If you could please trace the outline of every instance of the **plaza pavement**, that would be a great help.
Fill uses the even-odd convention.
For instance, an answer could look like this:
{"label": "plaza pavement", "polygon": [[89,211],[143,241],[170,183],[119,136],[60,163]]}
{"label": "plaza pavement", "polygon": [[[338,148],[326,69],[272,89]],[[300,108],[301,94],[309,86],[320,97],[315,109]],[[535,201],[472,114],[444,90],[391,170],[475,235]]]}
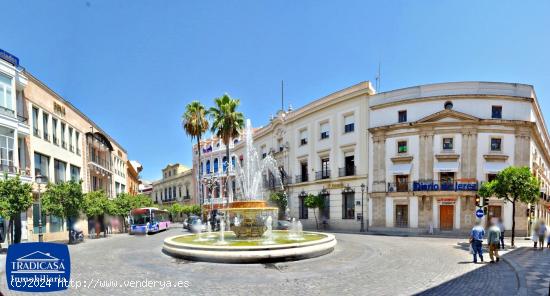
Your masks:
{"label": "plaza pavement", "polygon": [[[504,260],[497,264],[472,264],[465,239],[383,236],[352,234],[336,234],[338,244],[334,252],[322,257],[300,261],[269,264],[222,264],[195,262],[175,259],[161,252],[163,238],[185,232],[178,227],[162,233],[148,236],[131,236],[124,234],[114,235],[105,239],[87,240],[83,244],[69,246],[71,254],[72,270],[71,278],[87,286],[62,292],[50,293],[48,295],[413,295],[547,295],[538,293],[550,278],[550,250],[536,251],[529,248],[520,248],[503,255]],[[173,285],[178,281],[185,281],[187,287],[170,288],[151,287],[147,288],[112,287],[113,283],[122,286],[132,280],[143,282],[147,280],[169,280]],[[5,255],[0,255],[1,276],[0,289],[5,295],[30,295],[7,291],[4,271]]]}

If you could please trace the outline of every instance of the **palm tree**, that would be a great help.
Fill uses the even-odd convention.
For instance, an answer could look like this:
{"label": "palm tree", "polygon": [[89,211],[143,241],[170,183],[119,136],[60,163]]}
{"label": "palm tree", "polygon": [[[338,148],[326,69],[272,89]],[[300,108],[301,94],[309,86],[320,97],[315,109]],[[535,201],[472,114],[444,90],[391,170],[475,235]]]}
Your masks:
{"label": "palm tree", "polygon": [[209,123],[207,119],[208,111],[199,101],[193,101],[186,106],[185,112],[182,117],[182,125],[185,132],[192,139],[197,138],[198,160],[198,181],[197,183],[199,187],[199,203],[202,207],[202,192],[200,183],[202,175],[201,154],[201,146],[200,144],[202,135],[207,131],[209,127]]}
{"label": "palm tree", "polygon": [[[228,94],[224,94],[223,96],[215,99],[215,106],[210,108],[208,112],[212,120],[212,125],[211,130],[218,138],[222,139],[226,149],[226,159],[227,163],[226,166],[227,180],[229,180],[229,167],[230,161],[229,148],[229,144],[232,138],[238,137],[244,125],[244,115],[236,110],[240,103],[238,99],[231,98]],[[228,198],[228,186],[225,186],[225,194]]]}

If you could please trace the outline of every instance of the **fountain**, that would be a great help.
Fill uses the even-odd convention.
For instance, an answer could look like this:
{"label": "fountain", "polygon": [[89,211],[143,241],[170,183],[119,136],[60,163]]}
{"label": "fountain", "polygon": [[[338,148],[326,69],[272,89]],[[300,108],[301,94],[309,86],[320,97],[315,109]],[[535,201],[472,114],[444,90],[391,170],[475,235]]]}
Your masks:
{"label": "fountain", "polygon": [[[201,234],[180,235],[167,238],[164,242],[163,251],[173,256],[198,261],[208,261],[228,263],[242,263],[295,260],[320,256],[331,252],[337,243],[335,237],[331,234],[315,232],[304,232],[300,221],[293,219],[289,231],[273,230],[273,220],[278,217],[278,208],[269,206],[264,198],[266,192],[263,186],[264,174],[271,174],[277,183],[282,185],[276,160],[270,154],[263,157],[259,156],[253,144],[250,120],[247,120],[245,134],[246,140],[244,164],[236,163],[235,172],[235,181],[238,190],[239,196],[227,203],[226,207],[219,207],[220,232],[216,233],[211,231],[210,222],[207,227],[208,237],[213,239],[204,239]],[[211,205],[206,205],[205,210],[213,209]]]}

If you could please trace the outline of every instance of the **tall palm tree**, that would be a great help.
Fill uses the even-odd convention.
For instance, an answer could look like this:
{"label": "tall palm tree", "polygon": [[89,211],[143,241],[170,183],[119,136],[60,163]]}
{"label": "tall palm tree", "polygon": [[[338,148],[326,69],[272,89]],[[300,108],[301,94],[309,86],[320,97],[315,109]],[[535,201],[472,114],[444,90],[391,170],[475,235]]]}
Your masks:
{"label": "tall palm tree", "polygon": [[208,114],[208,110],[198,101],[193,101],[187,105],[184,113],[182,117],[182,125],[185,132],[192,139],[197,138],[198,160],[198,178],[197,182],[199,189],[199,203],[202,207],[202,187],[200,182],[202,177],[201,152],[201,138],[208,129],[209,127],[209,123],[207,119]]}
{"label": "tall palm tree", "polygon": [[[226,149],[226,158],[227,164],[226,163],[227,182],[229,179],[229,167],[230,163],[229,146],[231,139],[239,136],[244,124],[244,115],[240,112],[236,110],[240,103],[238,99],[231,98],[228,94],[224,94],[223,96],[215,99],[215,106],[210,108],[208,112],[212,120],[211,130],[218,138],[222,139]],[[229,195],[228,186],[225,186],[225,194],[227,198]]]}

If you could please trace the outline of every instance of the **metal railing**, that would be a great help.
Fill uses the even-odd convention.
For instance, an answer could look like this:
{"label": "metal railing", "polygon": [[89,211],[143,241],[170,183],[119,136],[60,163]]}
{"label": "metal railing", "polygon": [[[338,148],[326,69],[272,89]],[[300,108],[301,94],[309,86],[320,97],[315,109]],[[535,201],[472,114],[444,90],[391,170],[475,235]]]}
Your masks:
{"label": "metal railing", "polygon": [[299,183],[308,182],[308,175],[306,174],[304,175],[296,175],[295,178],[295,183]]}
{"label": "metal railing", "polygon": [[356,173],[356,167],[354,166],[345,166],[347,167],[339,168],[339,177],[352,176],[354,176]]}
{"label": "metal railing", "polygon": [[18,120],[19,122],[24,124],[28,124],[28,118],[22,115],[17,115]]}
{"label": "metal railing", "polygon": [[387,191],[385,192],[407,192],[412,191],[412,184],[414,183],[406,182],[401,182],[393,183],[395,182],[391,182],[387,184]]}
{"label": "metal railing", "polygon": [[323,170],[321,171],[317,171],[315,175],[316,179],[316,180],[329,179],[331,176],[331,171],[329,170]]}
{"label": "metal railing", "polygon": [[3,106],[0,106],[0,114],[12,117],[15,117],[15,111],[11,109],[7,108]]}

